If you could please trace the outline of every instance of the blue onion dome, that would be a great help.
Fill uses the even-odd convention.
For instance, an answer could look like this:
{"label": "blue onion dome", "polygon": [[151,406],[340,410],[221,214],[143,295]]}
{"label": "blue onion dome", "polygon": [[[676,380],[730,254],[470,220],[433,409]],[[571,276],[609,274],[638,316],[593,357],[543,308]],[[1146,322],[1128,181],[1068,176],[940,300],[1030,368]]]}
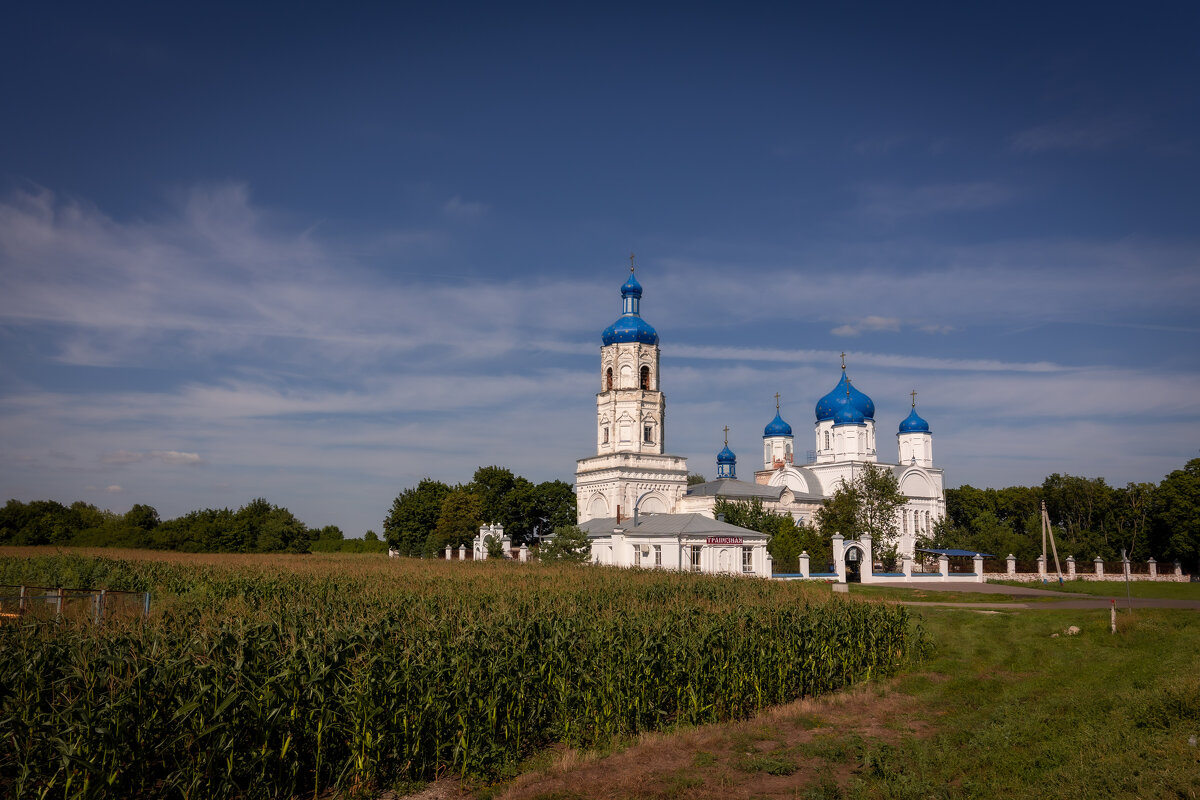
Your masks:
{"label": "blue onion dome", "polygon": [[631,270],[630,278],[621,286],[623,313],[619,319],[603,331],[602,339],[605,346],[617,343],[629,343],[636,342],[651,345],[658,345],[659,338],[655,329],[640,317],[640,301],[642,294],[642,288]]}
{"label": "blue onion dome", "polygon": [[834,419],[839,408],[848,402],[855,406],[864,419],[873,420],[875,408],[872,399],[860,391],[850,382],[843,369],[842,377],[833,390],[819,400],[815,409],[817,422]]}
{"label": "blue onion dome", "polygon": [[651,345],[657,345],[660,339],[654,328],[636,315],[624,315],[603,331],[603,345],[618,343],[638,342]]}
{"label": "blue onion dome", "polygon": [[863,424],[865,419],[863,412],[853,402],[848,402],[842,404],[835,412],[833,417],[834,425],[859,424]]}
{"label": "blue onion dome", "polygon": [[917,414],[914,406],[907,417],[901,423],[899,427],[899,433],[920,432],[926,433],[930,432],[929,426],[927,422]]}
{"label": "blue onion dome", "polygon": [[765,427],[763,436],[766,438],[778,436],[785,436],[790,437],[794,435],[791,426],[785,421],[781,417],[778,411],[772,421]]}
{"label": "blue onion dome", "polygon": [[736,464],[736,456],[729,448],[727,443],[724,448],[717,456],[717,464]]}

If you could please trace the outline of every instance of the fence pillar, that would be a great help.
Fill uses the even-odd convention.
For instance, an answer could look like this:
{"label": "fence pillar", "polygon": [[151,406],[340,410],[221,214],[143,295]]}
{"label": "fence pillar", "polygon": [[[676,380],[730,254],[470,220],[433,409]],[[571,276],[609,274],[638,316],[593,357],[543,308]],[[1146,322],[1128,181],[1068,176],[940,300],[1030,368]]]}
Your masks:
{"label": "fence pillar", "polygon": [[1182,569],[1180,560],[1174,560],[1174,572],[1175,576],[1182,576]]}
{"label": "fence pillar", "polygon": [[910,554],[906,553],[902,555],[902,571],[907,579],[911,579],[913,571],[913,558]]}
{"label": "fence pillar", "polygon": [[948,579],[949,569],[949,560],[947,555],[939,555],[938,561],[939,567],[939,571],[941,574],[941,580],[945,581]]}
{"label": "fence pillar", "polygon": [[1094,560],[1094,570],[1096,576],[1102,578],[1104,575],[1104,563],[1101,557],[1097,556]]}
{"label": "fence pillar", "polygon": [[460,544],[458,552],[458,560],[465,560],[466,546]]}
{"label": "fence pillar", "polygon": [[803,550],[799,557],[799,570],[802,577],[807,578],[810,576],[810,556]]}
{"label": "fence pillar", "polygon": [[452,560],[452,546],[448,543],[445,548],[445,560]]}
{"label": "fence pillar", "polygon": [[831,554],[834,562],[834,568],[838,583],[847,583],[846,570],[844,556],[844,538],[839,532],[835,532],[831,538],[832,548]]}
{"label": "fence pillar", "polygon": [[104,610],[106,595],[106,590],[102,589],[93,596],[93,622],[97,625],[104,621]]}
{"label": "fence pillar", "polygon": [[1148,562],[1148,570],[1150,578],[1153,579],[1157,577],[1157,563],[1155,559],[1151,557]]}
{"label": "fence pillar", "polygon": [[973,558],[974,570],[977,577],[977,582],[983,582],[983,566],[984,560],[982,555],[976,553]]}
{"label": "fence pillar", "polygon": [[519,550],[519,562],[524,563],[528,562],[529,556],[529,550],[527,544],[523,543]]}
{"label": "fence pillar", "polygon": [[65,591],[64,593],[64,588],[60,587],[56,589],[56,607],[57,605],[56,613],[58,617],[62,617],[62,611]]}
{"label": "fence pillar", "polygon": [[1069,555],[1066,561],[1067,567],[1068,579],[1074,580],[1076,576],[1076,563],[1073,555]]}
{"label": "fence pillar", "polygon": [[1046,560],[1045,555],[1039,555],[1037,560],[1037,564],[1039,579],[1040,577],[1044,583],[1047,577]]}
{"label": "fence pillar", "polygon": [[26,587],[22,585],[19,589],[19,595],[18,610],[19,614],[23,615],[26,608]]}
{"label": "fence pillar", "polygon": [[1006,558],[1007,566],[1007,576],[1015,576],[1016,572],[1016,556],[1010,553]]}

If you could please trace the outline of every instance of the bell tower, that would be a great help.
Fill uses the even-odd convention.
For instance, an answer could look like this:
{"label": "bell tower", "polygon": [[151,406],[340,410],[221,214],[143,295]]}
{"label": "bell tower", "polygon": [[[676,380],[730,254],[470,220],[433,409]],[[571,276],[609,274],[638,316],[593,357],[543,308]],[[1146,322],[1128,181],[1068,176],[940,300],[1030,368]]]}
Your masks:
{"label": "bell tower", "polygon": [[631,516],[636,505],[641,512],[670,512],[686,490],[686,459],[665,455],[665,397],[660,388],[660,356],[658,332],[639,316],[643,290],[636,277],[631,254],[630,275],[621,288],[622,316],[603,331],[600,364],[600,390],[597,394],[596,456],[578,461],[576,487],[579,522],[598,517],[617,516],[618,505],[623,516]]}
{"label": "bell tower", "polygon": [[641,287],[631,267],[630,277],[621,288],[623,309],[622,317],[605,331],[601,353],[601,386],[597,396],[597,455],[620,452],[662,454],[665,446],[665,398],[659,387],[659,352],[657,332],[640,317]]}

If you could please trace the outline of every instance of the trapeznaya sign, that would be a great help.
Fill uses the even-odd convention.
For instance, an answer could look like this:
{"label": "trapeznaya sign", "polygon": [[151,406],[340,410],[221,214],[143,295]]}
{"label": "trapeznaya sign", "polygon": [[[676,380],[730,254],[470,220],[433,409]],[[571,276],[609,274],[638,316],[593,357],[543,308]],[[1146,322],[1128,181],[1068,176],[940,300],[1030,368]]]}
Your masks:
{"label": "trapeznaya sign", "polygon": [[744,540],[740,537],[722,536],[711,536],[706,538],[706,543],[710,545],[742,545]]}

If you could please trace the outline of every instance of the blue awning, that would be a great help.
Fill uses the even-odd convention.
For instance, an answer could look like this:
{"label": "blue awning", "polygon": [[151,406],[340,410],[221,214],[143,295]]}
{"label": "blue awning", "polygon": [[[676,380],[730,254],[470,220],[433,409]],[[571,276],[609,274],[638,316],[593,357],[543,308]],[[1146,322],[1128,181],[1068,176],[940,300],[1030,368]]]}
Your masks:
{"label": "blue awning", "polygon": [[939,555],[967,557],[973,557],[977,555],[987,558],[995,558],[994,554],[980,553],[972,551],[957,549],[931,549],[917,548],[918,552],[925,552]]}

